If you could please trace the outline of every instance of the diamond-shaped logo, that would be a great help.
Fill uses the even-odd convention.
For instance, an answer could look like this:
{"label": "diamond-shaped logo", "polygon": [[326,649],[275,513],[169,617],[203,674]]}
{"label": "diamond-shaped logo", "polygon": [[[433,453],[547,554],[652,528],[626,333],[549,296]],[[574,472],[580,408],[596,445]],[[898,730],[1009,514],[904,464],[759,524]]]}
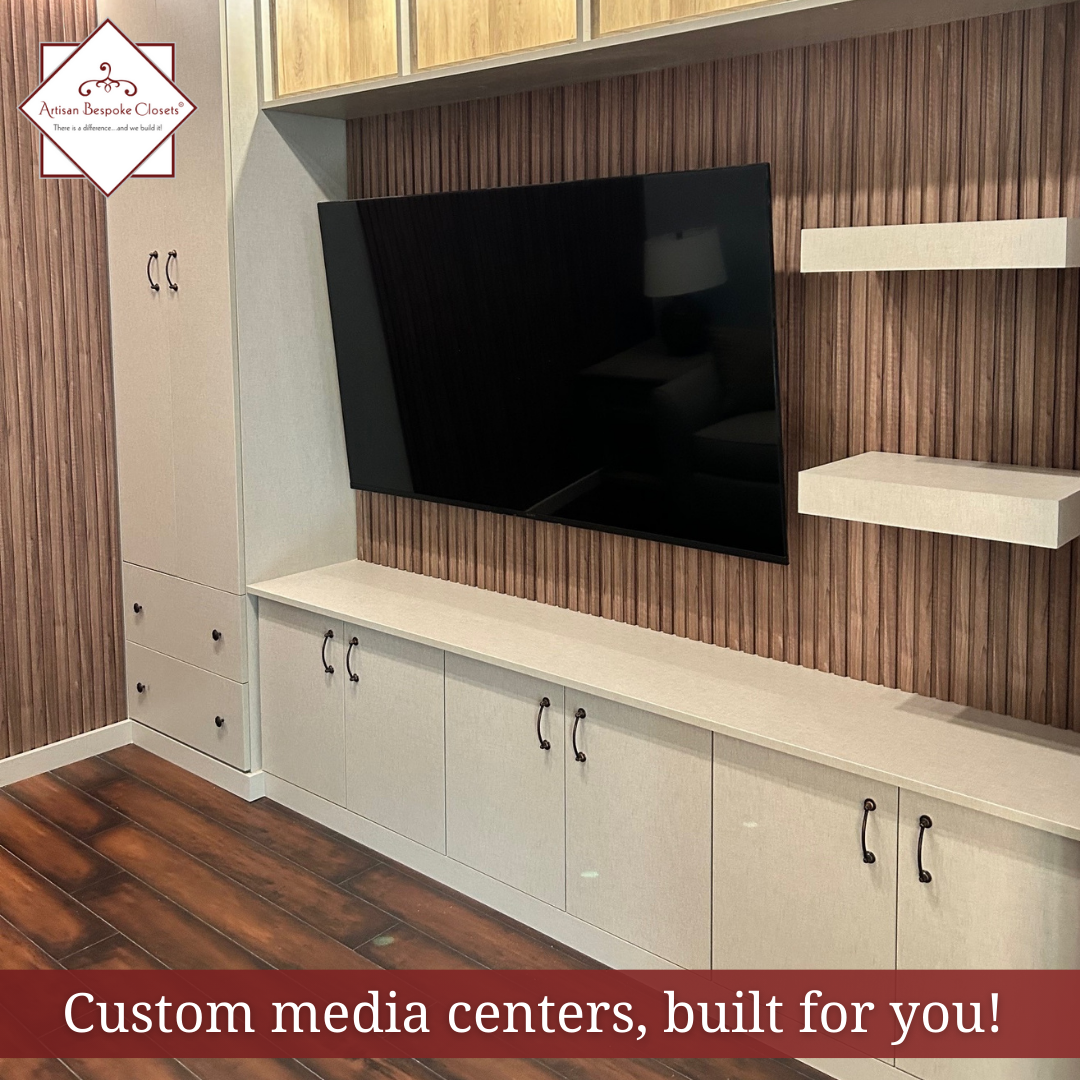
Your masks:
{"label": "diamond-shaped logo", "polygon": [[21,111],[102,192],[108,196],[163,144],[197,107],[135,44],[107,19],[20,105]]}

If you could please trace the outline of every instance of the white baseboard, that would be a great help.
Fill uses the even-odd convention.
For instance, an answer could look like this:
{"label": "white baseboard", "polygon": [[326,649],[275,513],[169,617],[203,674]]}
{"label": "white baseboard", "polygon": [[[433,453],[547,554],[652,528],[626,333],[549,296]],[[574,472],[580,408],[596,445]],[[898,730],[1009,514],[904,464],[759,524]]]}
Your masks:
{"label": "white baseboard", "polygon": [[122,721],[0,760],[0,786],[4,786],[129,744],[133,741],[132,720]]}
{"label": "white baseboard", "polygon": [[674,969],[676,965],[599,929],[475,870],[270,774],[264,772],[266,796],[309,818],[518,921],[608,966],[625,969]]}
{"label": "white baseboard", "polygon": [[838,1059],[799,1059],[804,1063],[837,1080],[905,1080],[909,1075],[880,1060],[861,1058],[857,1059],[847,1058]]}
{"label": "white baseboard", "polygon": [[136,721],[129,721],[132,727],[132,737],[128,740],[140,747],[249,802],[263,797],[265,793],[264,772],[245,773]]}
{"label": "white baseboard", "polygon": [[265,795],[264,776],[263,772],[244,773],[131,719],[126,719],[113,724],[0,760],[0,787],[89,758],[132,743],[248,801],[253,801]]}

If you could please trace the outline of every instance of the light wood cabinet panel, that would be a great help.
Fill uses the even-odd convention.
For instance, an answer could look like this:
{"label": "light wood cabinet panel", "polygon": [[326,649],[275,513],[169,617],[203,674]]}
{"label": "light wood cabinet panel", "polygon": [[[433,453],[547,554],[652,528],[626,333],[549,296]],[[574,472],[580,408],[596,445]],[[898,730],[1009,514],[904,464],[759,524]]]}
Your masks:
{"label": "light wood cabinet panel", "polygon": [[[453,654],[446,655],[446,853],[453,858],[556,907],[565,907],[564,740],[562,687]],[[542,700],[550,702],[542,711],[538,737],[537,720]]]}
{"label": "light wood cabinet panel", "polygon": [[[347,808],[385,827],[440,852],[445,850],[444,662],[441,650],[346,624],[342,646],[346,653],[353,638],[357,642],[341,669],[345,683]],[[354,682],[349,678],[348,669],[359,677]]]}
{"label": "light wood cabinet panel", "polygon": [[573,40],[577,35],[577,13],[575,0],[415,0],[413,11],[416,68],[424,69],[535,48]]}
{"label": "light wood cabinet panel", "polygon": [[643,27],[738,8],[758,6],[771,0],[594,0],[595,33],[602,34]]}
{"label": "light wood cabinet panel", "polygon": [[129,713],[133,719],[239,769],[250,769],[247,701],[248,687],[129,641],[127,648],[127,685]]}
{"label": "light wood cabinet panel", "polygon": [[274,23],[277,93],[284,95],[393,75],[398,72],[396,0],[275,0]]}
{"label": "light wood cabinet panel", "polygon": [[[261,600],[259,606],[259,663],[263,766],[264,770],[339,805],[345,806],[345,764],[343,632],[342,622]],[[333,672],[324,671],[323,656]],[[333,631],[333,639],[325,640],[326,631]]]}
{"label": "light wood cabinet panel", "polygon": [[[565,744],[566,778],[567,912],[685,968],[710,967],[712,747],[708,731],[570,690],[566,693]],[[586,761],[575,760],[572,735],[576,709],[587,713],[578,726],[577,745]]]}
{"label": "light wood cabinet panel", "polygon": [[[895,965],[896,878],[898,788],[720,735],[714,735],[713,924],[713,967],[731,969],[892,969]],[[866,847],[874,856],[873,863],[864,863],[860,832],[866,815]],[[865,799],[873,799],[875,810],[864,811]]]}
{"label": "light wood cabinet panel", "polygon": [[[901,791],[900,806],[897,947],[897,964],[900,969],[1064,969],[1080,967],[1080,843],[938,800]],[[897,1059],[899,1068],[927,1080],[1076,1080],[1076,1061],[999,1059],[995,1060]],[[932,823],[924,835],[922,864],[932,879],[927,884],[919,880],[917,859],[920,819],[925,814]]]}

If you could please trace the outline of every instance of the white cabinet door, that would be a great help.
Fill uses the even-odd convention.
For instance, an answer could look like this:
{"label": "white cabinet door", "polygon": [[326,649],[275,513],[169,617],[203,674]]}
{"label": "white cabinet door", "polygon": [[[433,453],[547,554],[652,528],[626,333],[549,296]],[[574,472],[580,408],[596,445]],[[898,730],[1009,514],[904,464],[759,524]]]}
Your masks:
{"label": "white cabinet door", "polygon": [[[122,552],[125,560],[172,574],[177,570],[176,513],[174,486],[174,452],[171,423],[173,395],[167,293],[162,276],[164,253],[161,246],[160,184],[171,181],[133,180],[121,186],[109,199],[107,210],[117,457]],[[151,280],[163,282],[158,290],[151,288]]]}
{"label": "white cabinet door", "polygon": [[345,677],[347,792],[347,808],[439,852],[445,852],[444,672],[443,651],[347,624],[345,628]]}
{"label": "white cabinet door", "polygon": [[231,287],[227,193],[230,188],[227,165],[221,0],[157,0],[166,40],[176,42],[177,82],[199,107],[175,134],[175,177],[162,194],[162,259],[177,289],[162,278],[169,323],[173,392],[171,421],[175,453],[174,485],[177,510],[177,574],[222,590],[240,592],[244,587],[241,551],[238,402]]}
{"label": "white cabinet door", "polygon": [[343,631],[342,622],[260,599],[258,617],[260,657],[259,668],[263,761],[264,770],[337,804],[345,805],[345,767]]}
{"label": "white cabinet door", "polygon": [[[566,691],[566,778],[567,912],[685,968],[709,968],[710,960],[712,748],[710,732],[571,690]],[[577,748],[586,760],[576,760],[572,733],[577,720]]]}
{"label": "white cabinet door", "polygon": [[561,909],[565,906],[564,739],[562,687],[449,653],[446,657],[446,853],[453,858]]}
{"label": "white cabinet door", "polygon": [[[902,791],[900,799],[897,960],[900,969],[1080,969],[1080,843],[935,799]],[[1078,1070],[1076,1061],[999,1059],[995,1060],[897,1059],[897,1067],[927,1080],[1076,1080]],[[931,881],[920,881],[918,862],[919,831],[923,834],[922,866]],[[931,824],[923,831],[919,820],[925,816]]]}
{"label": "white cabinet door", "polygon": [[[896,872],[898,788],[720,735],[714,735],[713,921],[713,967],[735,969],[893,969],[895,961]],[[874,858],[865,862],[862,830],[865,817],[865,848]]]}

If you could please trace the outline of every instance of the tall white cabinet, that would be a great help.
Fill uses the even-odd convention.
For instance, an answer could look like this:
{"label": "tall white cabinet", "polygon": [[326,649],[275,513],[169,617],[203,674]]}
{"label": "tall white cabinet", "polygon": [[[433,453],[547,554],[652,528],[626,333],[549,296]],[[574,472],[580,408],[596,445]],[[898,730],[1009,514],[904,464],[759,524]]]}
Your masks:
{"label": "tall white cabinet", "polygon": [[[128,180],[108,201],[108,223],[122,556],[124,561],[129,715],[242,771],[260,767],[255,609],[245,593],[248,581],[350,557],[355,550],[355,509],[347,472],[317,219],[318,201],[345,198],[344,123],[300,116],[274,126],[258,110],[255,5],[249,0],[98,0],[98,18],[109,18],[135,41],[175,44],[175,81],[199,107],[175,135],[175,178]],[[236,658],[224,671],[217,660],[224,649]]]}

